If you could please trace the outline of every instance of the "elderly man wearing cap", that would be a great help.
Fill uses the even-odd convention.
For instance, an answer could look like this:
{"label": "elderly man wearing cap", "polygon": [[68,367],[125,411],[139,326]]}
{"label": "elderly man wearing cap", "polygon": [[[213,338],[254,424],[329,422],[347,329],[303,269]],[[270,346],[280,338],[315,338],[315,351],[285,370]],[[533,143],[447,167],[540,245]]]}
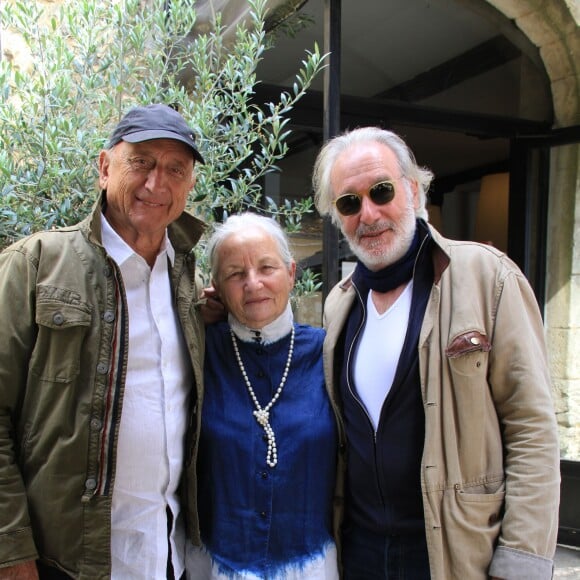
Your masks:
{"label": "elderly man wearing cap", "polygon": [[0,559],[0,578],[180,578],[184,572],[185,521],[192,517],[194,498],[184,498],[185,481],[194,469],[184,444],[197,436],[196,401],[201,379],[203,355],[203,325],[196,307],[202,292],[195,282],[195,262],[192,250],[203,231],[203,223],[184,211],[187,196],[195,184],[195,161],[203,163],[192,132],[181,115],[164,104],[133,108],[119,123],[99,159],[99,182],[102,193],[90,216],[76,226],[34,234],[0,253]]}

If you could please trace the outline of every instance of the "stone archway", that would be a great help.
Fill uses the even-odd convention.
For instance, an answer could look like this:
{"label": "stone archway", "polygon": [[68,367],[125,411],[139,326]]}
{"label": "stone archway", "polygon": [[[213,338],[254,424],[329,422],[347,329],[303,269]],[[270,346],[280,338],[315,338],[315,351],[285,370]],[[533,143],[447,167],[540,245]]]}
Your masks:
{"label": "stone archway", "polygon": [[[580,144],[553,148],[551,156],[551,173],[548,224],[546,309],[545,316],[550,361],[556,407],[560,427],[562,458],[580,460],[580,188]],[[576,0],[553,0],[546,2],[535,0],[487,0],[490,4],[512,21],[538,49],[550,81],[554,110],[555,128],[578,125],[580,121],[580,3]]]}

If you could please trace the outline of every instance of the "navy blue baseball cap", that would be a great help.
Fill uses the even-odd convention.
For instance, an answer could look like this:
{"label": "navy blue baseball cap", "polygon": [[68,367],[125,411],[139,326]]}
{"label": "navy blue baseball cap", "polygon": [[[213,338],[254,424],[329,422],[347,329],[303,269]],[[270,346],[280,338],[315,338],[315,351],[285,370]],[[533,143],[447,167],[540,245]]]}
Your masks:
{"label": "navy blue baseball cap", "polygon": [[194,133],[180,113],[165,104],[154,104],[145,106],[139,106],[129,110],[119,123],[113,132],[107,144],[107,148],[112,148],[121,141],[132,143],[137,143],[149,140],[160,139],[172,139],[180,141],[189,146],[195,159],[201,163],[205,162],[196,145]]}

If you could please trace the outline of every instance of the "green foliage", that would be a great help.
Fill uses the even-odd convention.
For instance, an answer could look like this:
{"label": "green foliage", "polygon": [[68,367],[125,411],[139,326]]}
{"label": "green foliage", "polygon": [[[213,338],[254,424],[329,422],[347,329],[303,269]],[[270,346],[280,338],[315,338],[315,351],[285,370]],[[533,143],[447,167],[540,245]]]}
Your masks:
{"label": "green foliage", "polygon": [[310,268],[305,268],[302,272],[301,277],[295,284],[294,292],[298,295],[308,295],[319,291],[322,286],[321,275],[312,271]]}
{"label": "green foliage", "polygon": [[304,298],[313,296],[315,293],[320,291],[322,287],[322,283],[321,274],[314,272],[311,268],[306,268],[300,271],[300,275],[296,280],[291,297],[291,302],[294,309],[299,310]]}
{"label": "green foliage", "polygon": [[0,5],[0,22],[23,37],[32,55],[31,69],[23,70],[4,58],[0,65],[0,247],[32,231],[75,223],[87,214],[95,198],[98,155],[111,131],[125,112],[134,105],[161,102],[176,105],[197,133],[206,165],[197,165],[198,180],[188,208],[208,222],[248,209],[275,216],[291,231],[298,230],[302,214],[312,211],[312,200],[276,203],[264,196],[260,182],[267,173],[279,170],[276,164],[287,154],[288,115],[325,63],[316,46],[306,54],[291,91],[282,93],[279,100],[260,107],[253,102],[257,66],[268,47],[265,31],[265,0],[249,0],[252,22],[238,26],[233,44],[225,45],[219,16],[210,32],[189,36],[196,23],[195,0],[172,0],[167,11],[166,0],[67,0],[56,16],[48,19],[37,2],[22,0]]}

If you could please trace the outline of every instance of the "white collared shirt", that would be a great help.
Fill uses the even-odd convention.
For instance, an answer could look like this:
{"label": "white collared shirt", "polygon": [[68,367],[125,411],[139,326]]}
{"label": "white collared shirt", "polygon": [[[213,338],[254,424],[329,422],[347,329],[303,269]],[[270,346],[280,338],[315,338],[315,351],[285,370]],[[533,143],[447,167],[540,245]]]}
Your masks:
{"label": "white collared shirt", "polygon": [[104,247],[120,268],[126,293],[129,313],[129,338],[128,363],[117,448],[116,473],[113,491],[111,535],[112,579],[166,579],[168,552],[167,529],[167,506],[171,509],[174,522],[171,538],[172,563],[177,579],[184,571],[185,532],[176,491],[182,471],[184,442],[187,420],[188,398],[192,377],[191,367],[178,319],[172,303],[168,259],[173,264],[175,253],[167,234],[153,268],[127,245],[102,216],[102,238]]}

